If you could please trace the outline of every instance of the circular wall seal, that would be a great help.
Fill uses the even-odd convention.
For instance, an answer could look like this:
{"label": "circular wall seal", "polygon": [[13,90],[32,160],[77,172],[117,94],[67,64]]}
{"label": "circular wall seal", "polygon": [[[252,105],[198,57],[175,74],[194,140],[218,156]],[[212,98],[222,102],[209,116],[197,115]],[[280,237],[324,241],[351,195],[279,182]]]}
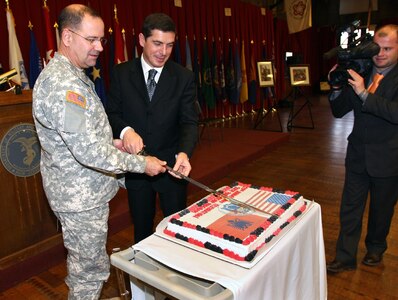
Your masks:
{"label": "circular wall seal", "polygon": [[37,134],[33,124],[25,123],[21,123],[11,128],[3,137],[0,146],[0,156],[3,166],[11,173],[16,176],[25,177],[33,176],[40,171],[40,146]]}

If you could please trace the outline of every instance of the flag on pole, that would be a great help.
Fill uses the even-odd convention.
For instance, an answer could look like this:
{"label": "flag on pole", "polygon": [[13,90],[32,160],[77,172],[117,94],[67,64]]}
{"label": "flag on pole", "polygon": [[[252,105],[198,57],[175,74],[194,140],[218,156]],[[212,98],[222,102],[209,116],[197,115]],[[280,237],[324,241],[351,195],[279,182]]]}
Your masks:
{"label": "flag on pole", "polygon": [[44,2],[43,11],[44,20],[45,24],[46,40],[47,41],[46,46],[46,54],[45,63],[48,63],[54,55],[55,49],[56,49],[53,35],[52,30],[52,26],[50,20],[49,8],[46,4],[46,2]]}
{"label": "flag on pole", "polygon": [[194,36],[194,61],[193,70],[195,74],[195,80],[197,88],[197,94],[198,100],[202,105],[203,99],[201,91],[202,87],[201,75],[201,71],[198,51],[197,42]]}
{"label": "flag on pole", "polygon": [[191,57],[191,53],[189,43],[187,35],[186,37],[186,48],[185,46],[186,54],[186,68],[192,71],[193,71],[193,69]]}
{"label": "flag on pole", "polygon": [[123,46],[124,54],[124,58],[125,60],[123,61],[128,61],[128,55],[126,43],[125,32],[124,27],[122,30]]}
{"label": "flag on pole", "polygon": [[60,39],[58,28],[58,24],[56,22],[54,25],[56,38],[56,42],[57,50],[59,49]]}
{"label": "flag on pole", "polygon": [[212,60],[211,64],[212,72],[212,79],[214,91],[214,95],[216,100],[221,100],[221,91],[220,86],[219,71],[217,53],[217,48],[215,40],[213,38],[212,45]]}
{"label": "flag on pole", "polygon": [[29,89],[29,83],[21,52],[17,38],[15,28],[15,21],[11,9],[7,7],[6,12],[7,23],[9,38],[9,68],[11,69],[15,68],[17,75],[13,79],[17,84],[21,85],[22,89]]}
{"label": "flag on pole", "polygon": [[114,42],[113,31],[110,27],[108,31],[109,33],[109,48],[110,52],[109,57],[109,65],[110,75],[112,78],[113,69],[115,62],[114,64],[115,58],[115,53]]}
{"label": "flag on pole", "polygon": [[234,59],[232,46],[232,42],[230,40],[229,44],[228,63],[226,71],[226,89],[228,97],[231,103],[236,104],[238,103],[236,88],[236,80],[234,64]]}
{"label": "flag on pole", "polygon": [[43,67],[41,58],[40,53],[38,48],[33,30],[33,26],[29,21],[30,35],[30,42],[29,61],[30,65],[29,82],[30,88],[33,89],[35,83]]}
{"label": "flag on pole", "polygon": [[219,76],[220,94],[220,99],[224,104],[227,100],[226,87],[225,70],[224,65],[223,51],[221,47],[219,64],[220,67],[219,72]]}
{"label": "flag on pole", "polygon": [[179,64],[182,64],[182,60],[181,55],[180,46],[178,37],[177,36],[174,44],[174,61]]}
{"label": "flag on pole", "polygon": [[236,103],[234,104],[238,104],[240,99],[240,95],[242,86],[242,75],[240,59],[241,59],[239,51],[239,46],[237,42],[236,41],[235,60],[235,67],[236,85]]}
{"label": "flag on pole", "polygon": [[290,34],[302,31],[312,26],[312,11],[311,0],[285,0],[285,9],[286,13],[289,32]]}
{"label": "flag on pole", "polygon": [[242,84],[241,85],[240,98],[240,102],[243,103],[248,100],[248,85],[247,78],[246,65],[245,56],[244,45],[244,41],[242,41],[242,45],[241,60],[240,62],[241,66],[241,75],[242,81],[241,79]]}
{"label": "flag on pole", "polygon": [[102,71],[100,60],[101,59],[97,58],[96,65],[87,69],[86,68],[86,73],[89,77],[94,83],[96,92],[100,99],[103,104],[104,108],[106,105],[106,95],[104,81],[101,75]]}
{"label": "flag on pole", "polygon": [[206,39],[204,39],[203,48],[203,55],[202,76],[202,93],[206,102],[207,106],[211,109],[215,107],[214,90],[213,92],[212,79],[211,68],[209,58],[208,48]]}
{"label": "flag on pole", "polygon": [[136,38],[135,33],[133,28],[133,39],[132,37],[133,42],[132,45],[133,43],[132,48],[132,59],[136,58],[138,57],[138,53],[137,48]]}
{"label": "flag on pole", "polygon": [[117,16],[117,14],[116,3],[115,5],[114,30],[113,32],[114,36],[114,64],[118,64],[125,61],[123,45],[122,33],[120,28],[119,23]]}
{"label": "flag on pole", "polygon": [[252,45],[250,62],[249,75],[249,79],[248,87],[249,85],[248,92],[248,97],[251,104],[254,105],[256,104],[256,90],[257,86],[256,77],[256,66],[254,56],[254,41],[252,41],[251,44]]}

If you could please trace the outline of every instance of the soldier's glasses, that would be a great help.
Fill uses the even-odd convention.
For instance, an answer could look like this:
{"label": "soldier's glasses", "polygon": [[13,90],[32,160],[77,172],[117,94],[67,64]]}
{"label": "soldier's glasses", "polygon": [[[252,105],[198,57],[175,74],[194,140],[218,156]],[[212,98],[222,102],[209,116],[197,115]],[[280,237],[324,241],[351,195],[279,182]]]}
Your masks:
{"label": "soldier's glasses", "polygon": [[101,38],[97,37],[85,37],[70,29],[67,29],[71,32],[81,37],[90,43],[90,45],[92,45],[97,42],[101,43],[102,46],[105,46],[107,42],[107,39],[102,37]]}

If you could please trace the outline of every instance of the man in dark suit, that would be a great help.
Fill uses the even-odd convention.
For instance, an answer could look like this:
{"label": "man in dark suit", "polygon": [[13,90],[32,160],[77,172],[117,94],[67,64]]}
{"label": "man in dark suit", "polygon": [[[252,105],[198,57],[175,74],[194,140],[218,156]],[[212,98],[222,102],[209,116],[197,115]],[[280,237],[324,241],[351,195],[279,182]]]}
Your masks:
{"label": "man in dark suit", "polygon": [[[195,106],[196,96],[196,89],[193,72],[174,62],[169,60],[175,41],[175,24],[169,16],[157,12],[146,17],[143,24],[142,31],[139,35],[139,42],[143,49],[142,56],[131,61],[116,65],[113,71],[107,105],[107,113],[115,136],[122,139],[124,149],[130,153],[138,153],[144,149],[146,153],[156,156],[160,159],[165,160],[169,166],[187,176],[191,170],[189,158],[192,154],[198,138],[198,113]],[[153,233],[153,222],[156,210],[156,199],[159,195],[160,205],[165,217],[186,207],[187,183],[169,172],[152,178],[145,176],[126,175],[126,182],[130,211],[133,219],[135,244]]]}
{"label": "man in dark suit", "polygon": [[353,129],[348,139],[348,145],[346,157],[346,174],[340,210],[340,231],[337,243],[335,259],[327,265],[327,270],[332,273],[355,269],[357,264],[357,251],[361,233],[363,215],[369,192],[370,198],[367,232],[365,241],[367,252],[361,263],[370,266],[376,266],[382,261],[382,257],[387,248],[387,238],[398,197],[398,51],[398,25],[386,25],[376,30],[373,41],[380,46],[379,53],[373,57],[373,70],[365,79],[353,70],[348,70],[350,77],[348,85],[342,88],[335,86],[329,97],[333,115],[338,118],[342,117],[353,109],[355,118]]}

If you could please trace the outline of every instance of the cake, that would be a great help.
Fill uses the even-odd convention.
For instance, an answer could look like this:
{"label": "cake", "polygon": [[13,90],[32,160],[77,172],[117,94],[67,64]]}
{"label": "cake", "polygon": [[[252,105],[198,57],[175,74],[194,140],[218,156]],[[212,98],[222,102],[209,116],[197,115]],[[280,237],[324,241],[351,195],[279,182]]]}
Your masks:
{"label": "cake", "polygon": [[183,210],[170,217],[163,231],[166,235],[197,246],[209,249],[237,261],[252,261],[260,249],[265,247],[284,230],[299,216],[306,210],[306,203],[300,194],[290,191],[282,191],[270,188],[237,182],[219,189],[224,195],[245,203],[245,205],[239,205],[235,202],[231,202],[219,194],[210,194]]}

